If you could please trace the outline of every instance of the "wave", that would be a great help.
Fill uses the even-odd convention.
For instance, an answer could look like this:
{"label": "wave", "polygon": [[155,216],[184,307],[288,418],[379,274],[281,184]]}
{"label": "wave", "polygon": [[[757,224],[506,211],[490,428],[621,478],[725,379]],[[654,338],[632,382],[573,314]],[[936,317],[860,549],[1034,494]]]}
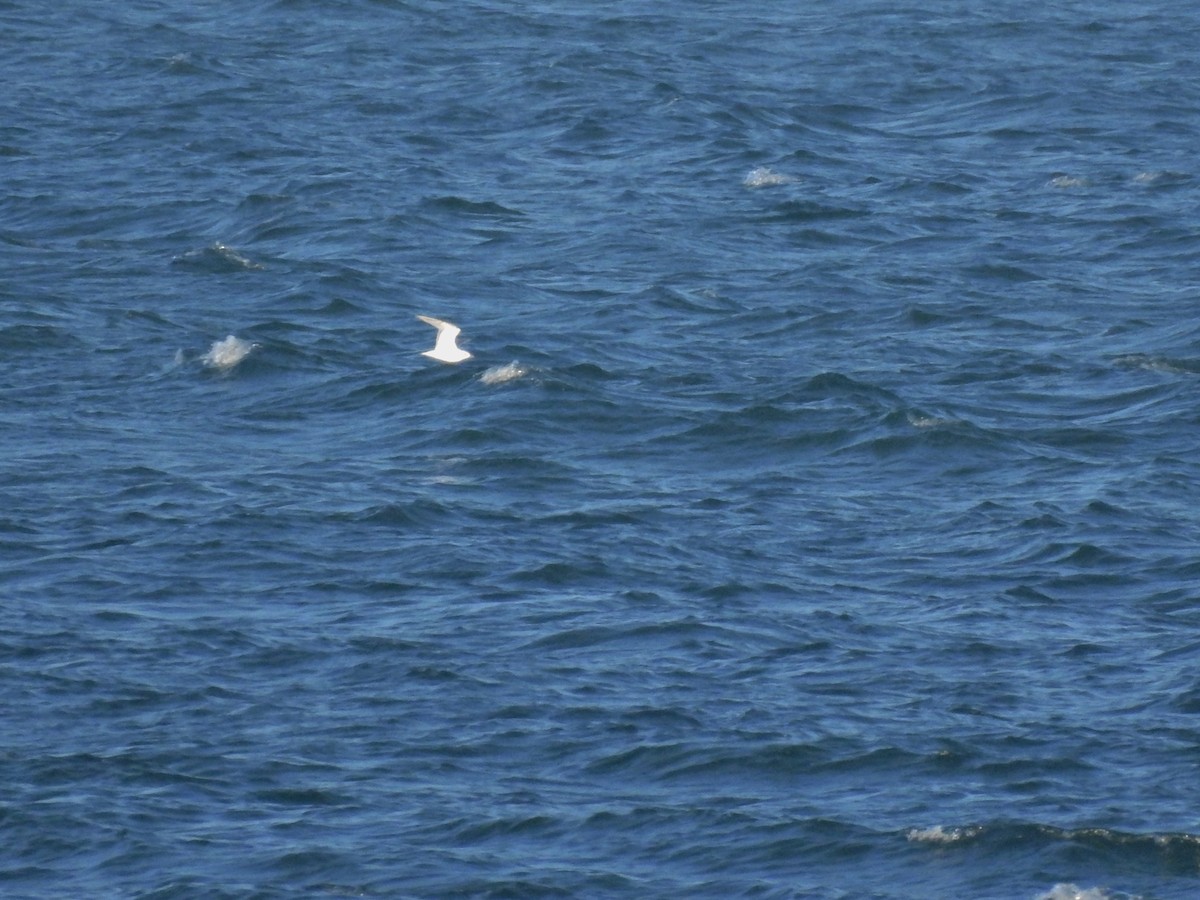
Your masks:
{"label": "wave", "polygon": [[1159,354],[1135,353],[1129,353],[1113,358],[1114,365],[1124,368],[1133,368],[1161,372],[1169,374],[1200,374],[1200,360],[1181,359]]}
{"label": "wave", "polygon": [[1167,186],[1186,183],[1190,178],[1186,173],[1166,170],[1148,170],[1137,173],[1132,179],[1135,184],[1146,186]]}
{"label": "wave", "polygon": [[795,183],[799,180],[793,176],[775,172],[767,167],[756,167],[747,174],[743,181],[743,185],[750,188],[757,188],[769,186],[777,186]]}
{"label": "wave", "polygon": [[517,360],[506,365],[491,367],[482,373],[477,380],[486,385],[497,385],[523,378],[531,372],[531,368],[521,365]]}
{"label": "wave", "polygon": [[229,372],[246,358],[259,344],[243,340],[231,334],[222,340],[214,341],[207,353],[199,359],[204,366],[224,372]]}
{"label": "wave", "polygon": [[1036,900],[1122,900],[1130,895],[1114,893],[1104,888],[1097,887],[1083,889],[1072,883],[1061,883],[1056,885],[1049,891],[1039,896]]}
{"label": "wave", "polygon": [[251,270],[260,270],[266,268],[261,264],[253,261],[227,245],[217,242],[210,246],[188,251],[172,260],[174,265],[211,274],[219,274]]}
{"label": "wave", "polygon": [[525,214],[519,209],[507,207],[495,201],[485,200],[481,201],[454,195],[445,195],[426,198],[421,202],[424,209],[475,218],[492,219],[524,218]]}
{"label": "wave", "polygon": [[906,834],[908,840],[913,842],[947,844],[954,844],[977,836],[983,828],[979,826],[957,827],[947,828],[941,824],[926,828],[912,828]]}
{"label": "wave", "polygon": [[1048,825],[1024,823],[1011,824],[952,826],[937,825],[907,830],[906,837],[910,842],[953,847],[980,847],[992,853],[1039,851],[1065,855],[1074,861],[1088,860],[1119,872],[1134,871],[1177,876],[1200,876],[1200,835],[1184,832],[1140,834],[1098,827],[1072,829]]}
{"label": "wave", "polygon": [[32,351],[43,353],[51,349],[68,349],[82,345],[67,329],[55,325],[45,324],[14,324],[0,327],[0,349],[8,354]]}

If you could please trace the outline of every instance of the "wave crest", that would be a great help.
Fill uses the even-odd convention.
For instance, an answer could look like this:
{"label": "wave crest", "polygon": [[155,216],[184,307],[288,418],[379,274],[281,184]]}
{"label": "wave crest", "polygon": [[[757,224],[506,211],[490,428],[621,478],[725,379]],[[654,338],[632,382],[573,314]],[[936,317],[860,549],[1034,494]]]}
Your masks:
{"label": "wave crest", "polygon": [[1082,889],[1074,884],[1066,883],[1055,884],[1051,890],[1038,896],[1037,900],[1127,900],[1138,900],[1125,894],[1115,894],[1103,888],[1097,887]]}
{"label": "wave crest", "polygon": [[920,829],[914,828],[909,830],[906,834],[907,839],[912,842],[941,843],[949,844],[976,837],[980,832],[982,828],[975,826],[960,828],[955,827],[947,828],[940,825],[936,825],[929,828]]}
{"label": "wave crest", "polygon": [[232,369],[245,359],[259,345],[239,338],[229,334],[226,338],[213,342],[208,352],[201,357],[201,362],[207,367],[226,372]]}
{"label": "wave crest", "polygon": [[251,260],[233,248],[218,242],[210,246],[189,251],[174,259],[174,264],[194,269],[198,271],[216,274],[250,270],[261,270],[265,266]]}
{"label": "wave crest", "polygon": [[480,382],[486,385],[497,385],[522,378],[530,372],[530,368],[522,365],[517,360],[506,365],[491,367],[482,373],[479,377]]}
{"label": "wave crest", "polygon": [[794,183],[799,179],[794,177],[776,172],[767,167],[757,167],[748,173],[743,181],[744,186],[754,188],[783,185]]}

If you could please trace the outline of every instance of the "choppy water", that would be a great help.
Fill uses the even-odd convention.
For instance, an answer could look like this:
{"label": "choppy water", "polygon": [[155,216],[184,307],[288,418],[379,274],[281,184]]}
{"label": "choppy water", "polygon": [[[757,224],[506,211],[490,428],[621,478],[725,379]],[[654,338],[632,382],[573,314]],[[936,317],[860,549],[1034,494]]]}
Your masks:
{"label": "choppy water", "polygon": [[[95,4],[0,0],[0,598],[0,826],[0,892],[9,897],[709,897],[1179,899],[1200,896],[1200,329],[1197,320],[1200,9],[1180,2],[693,4],[358,0]],[[417,313],[457,321],[473,358],[457,368],[422,358],[434,335]]]}

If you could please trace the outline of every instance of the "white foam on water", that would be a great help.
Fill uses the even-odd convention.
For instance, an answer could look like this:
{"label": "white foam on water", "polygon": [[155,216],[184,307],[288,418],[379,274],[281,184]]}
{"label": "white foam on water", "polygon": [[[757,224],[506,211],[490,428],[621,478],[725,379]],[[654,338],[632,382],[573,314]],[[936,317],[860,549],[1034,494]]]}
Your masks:
{"label": "white foam on water", "polygon": [[1146,354],[1135,353],[1122,355],[1114,358],[1113,363],[1119,366],[1173,374],[1196,374],[1197,370],[1177,361],[1163,357]]}
{"label": "white foam on water", "polygon": [[794,183],[798,180],[794,177],[775,172],[767,167],[757,167],[749,172],[743,181],[744,186],[754,188],[783,185]]}
{"label": "white foam on water", "polygon": [[522,366],[517,360],[506,365],[491,367],[482,373],[479,377],[480,382],[487,385],[498,385],[521,378],[530,373],[529,367]]}
{"label": "white foam on water", "polygon": [[[1055,884],[1051,890],[1038,896],[1035,900],[1117,900],[1117,896],[1128,897],[1128,895],[1114,895],[1104,888],[1096,887],[1083,889],[1074,884],[1066,883]],[[1129,896],[1128,900],[1138,900]]]}
{"label": "white foam on water", "polygon": [[235,249],[217,241],[211,246],[188,251],[176,259],[185,263],[204,265],[229,270],[243,269],[248,270],[262,270],[264,266],[251,260]]}
{"label": "white foam on water", "polygon": [[1082,187],[1086,187],[1088,183],[1085,178],[1065,175],[1057,175],[1050,180],[1049,184],[1053,187],[1063,189]]}
{"label": "white foam on water", "polygon": [[1163,182],[1172,183],[1177,183],[1190,180],[1186,173],[1170,170],[1147,170],[1139,173],[1133,177],[1133,183],[1141,185],[1155,185]]}
{"label": "white foam on water", "polygon": [[922,829],[914,828],[909,830],[906,835],[907,839],[912,842],[941,843],[949,844],[974,837],[980,833],[980,827],[974,827],[957,828],[957,827],[946,828],[940,825],[936,825],[929,828]]}
{"label": "white foam on water", "polygon": [[909,411],[906,415],[909,424],[915,428],[922,429],[926,429],[949,425],[957,424],[956,420],[942,417],[923,415]]}
{"label": "white foam on water", "polygon": [[234,265],[249,269],[263,269],[264,266],[251,260],[236,250],[219,242],[213,245],[213,252],[225,260]]}
{"label": "white foam on water", "polygon": [[232,369],[245,359],[259,345],[239,338],[233,335],[229,335],[222,340],[214,341],[208,352],[201,357],[200,361],[207,367],[226,372]]}

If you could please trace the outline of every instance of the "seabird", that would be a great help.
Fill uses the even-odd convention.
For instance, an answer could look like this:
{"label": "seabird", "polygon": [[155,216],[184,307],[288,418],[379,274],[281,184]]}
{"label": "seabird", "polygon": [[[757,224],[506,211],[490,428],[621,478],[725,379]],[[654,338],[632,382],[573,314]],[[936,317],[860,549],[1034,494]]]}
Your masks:
{"label": "seabird", "polygon": [[472,354],[458,347],[455,340],[462,331],[459,327],[449,322],[422,315],[417,315],[418,319],[437,329],[437,336],[434,348],[427,351],[423,351],[422,355],[446,363],[455,364],[471,358]]}

